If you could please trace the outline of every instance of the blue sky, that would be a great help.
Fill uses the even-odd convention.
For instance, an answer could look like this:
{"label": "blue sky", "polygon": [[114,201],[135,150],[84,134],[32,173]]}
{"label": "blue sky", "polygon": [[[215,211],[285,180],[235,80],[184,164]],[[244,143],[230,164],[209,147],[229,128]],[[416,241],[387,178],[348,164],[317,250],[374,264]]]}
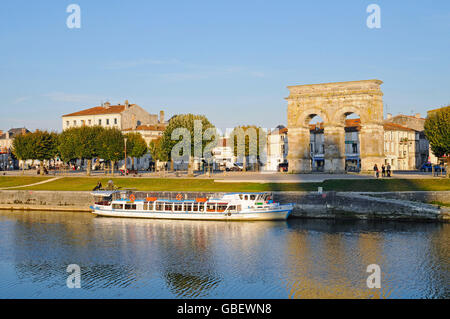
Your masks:
{"label": "blue sky", "polygon": [[[384,101],[391,114],[421,112],[450,103],[450,1],[358,1],[354,0],[340,1],[221,1],[117,1],[80,1],[43,1],[3,0],[0,9],[0,88],[1,104],[0,129],[25,126],[31,129],[39,128],[61,130],[60,115],[98,105],[103,101],[137,103],[153,114],[164,108],[168,117],[180,113],[204,113],[213,123],[222,128],[243,124],[254,124],[269,128],[287,122],[286,86],[291,85],[371,79],[383,80]],[[68,29],[66,8],[71,2],[81,6],[81,29]],[[368,29],[366,8],[373,2],[381,7],[381,29]]]}

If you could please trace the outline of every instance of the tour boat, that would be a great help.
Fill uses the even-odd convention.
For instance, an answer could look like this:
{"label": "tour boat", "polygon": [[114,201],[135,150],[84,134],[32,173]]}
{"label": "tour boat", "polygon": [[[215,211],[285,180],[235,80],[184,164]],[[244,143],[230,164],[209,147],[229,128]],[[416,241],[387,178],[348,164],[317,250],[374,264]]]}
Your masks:
{"label": "tour boat", "polygon": [[293,209],[293,204],[281,204],[273,202],[271,193],[229,193],[225,194],[219,198],[200,198],[188,199],[181,194],[177,194],[175,199],[163,199],[148,196],[142,199],[136,199],[135,195],[128,191],[98,191],[90,193],[95,197],[95,204],[90,207],[97,216],[143,218],[166,219],[214,220],[283,220],[287,219]]}

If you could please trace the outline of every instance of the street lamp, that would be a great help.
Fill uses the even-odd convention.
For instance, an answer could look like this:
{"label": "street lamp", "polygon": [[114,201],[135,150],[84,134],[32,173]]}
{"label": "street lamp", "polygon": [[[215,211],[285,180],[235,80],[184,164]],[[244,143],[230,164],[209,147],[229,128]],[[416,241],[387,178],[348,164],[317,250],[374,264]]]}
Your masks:
{"label": "street lamp", "polygon": [[124,142],[124,146],[125,150],[124,149],[125,157],[124,170],[124,174],[127,175],[127,150],[126,146],[127,142],[127,137],[125,137],[124,140],[125,144]]}

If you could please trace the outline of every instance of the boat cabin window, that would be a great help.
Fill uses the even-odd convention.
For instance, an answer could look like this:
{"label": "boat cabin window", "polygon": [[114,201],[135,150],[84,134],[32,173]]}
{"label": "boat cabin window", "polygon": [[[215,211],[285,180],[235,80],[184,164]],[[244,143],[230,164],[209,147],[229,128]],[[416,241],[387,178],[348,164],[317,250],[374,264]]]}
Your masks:
{"label": "boat cabin window", "polygon": [[125,209],[128,210],[136,210],[136,204],[125,204]]}
{"label": "boat cabin window", "polygon": [[256,199],[256,195],[250,195],[250,200],[255,200]]}
{"label": "boat cabin window", "polygon": [[160,211],[162,211],[164,207],[164,204],[159,202],[160,203],[156,203],[156,207],[155,210]]}
{"label": "boat cabin window", "polygon": [[123,204],[113,204],[112,207],[114,209],[123,209]]}
{"label": "boat cabin window", "polygon": [[240,201],[241,200],[243,199],[243,195],[241,194],[239,194]]}
{"label": "boat cabin window", "polygon": [[186,203],[185,206],[185,211],[192,211],[192,206],[194,206],[190,203]]}
{"label": "boat cabin window", "polygon": [[201,204],[195,203],[193,205],[192,211],[198,211],[199,209],[199,205]]}
{"label": "boat cabin window", "polygon": [[165,203],[165,209],[163,210],[168,211],[172,211],[172,203]]}
{"label": "boat cabin window", "polygon": [[236,206],[235,205],[231,205],[231,207],[230,205],[228,210],[231,211],[236,211]]}
{"label": "boat cabin window", "polygon": [[215,202],[214,204],[209,203],[211,204],[207,204],[207,211],[210,212],[214,212],[216,210],[216,206]]}
{"label": "boat cabin window", "polygon": [[182,211],[182,204],[174,204],[174,211]]}
{"label": "boat cabin window", "polygon": [[246,200],[248,200],[248,195],[245,195],[244,198]]}
{"label": "boat cabin window", "polygon": [[149,206],[147,202],[146,201],[143,205],[143,210],[148,210],[148,206]]}
{"label": "boat cabin window", "polygon": [[227,206],[227,204],[218,204],[217,207],[217,211],[220,212],[224,212],[226,210]]}
{"label": "boat cabin window", "polygon": [[205,205],[201,203],[200,202],[198,208],[199,206],[199,211],[203,212],[205,209]]}

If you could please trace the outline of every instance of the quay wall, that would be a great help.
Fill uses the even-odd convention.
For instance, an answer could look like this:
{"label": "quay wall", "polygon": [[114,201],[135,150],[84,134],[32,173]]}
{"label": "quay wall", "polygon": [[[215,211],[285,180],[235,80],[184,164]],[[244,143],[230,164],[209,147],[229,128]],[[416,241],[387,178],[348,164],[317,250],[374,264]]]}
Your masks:
{"label": "quay wall", "polygon": [[[427,204],[423,202],[437,201],[445,203],[449,203],[450,191],[441,192],[395,192],[373,193],[343,192],[274,192],[274,200],[283,203],[294,203],[293,217],[308,218],[323,218],[332,219],[336,218],[351,219],[384,219],[407,220],[425,220],[446,221],[450,220],[450,208]],[[0,209],[21,210],[44,210],[89,212],[89,206],[93,204],[93,199],[89,192],[10,190],[0,190]],[[134,192],[138,200],[147,196],[156,196],[162,198],[174,199],[179,192]],[[198,192],[182,192],[186,199],[194,199],[198,197],[218,197],[224,193]]]}

